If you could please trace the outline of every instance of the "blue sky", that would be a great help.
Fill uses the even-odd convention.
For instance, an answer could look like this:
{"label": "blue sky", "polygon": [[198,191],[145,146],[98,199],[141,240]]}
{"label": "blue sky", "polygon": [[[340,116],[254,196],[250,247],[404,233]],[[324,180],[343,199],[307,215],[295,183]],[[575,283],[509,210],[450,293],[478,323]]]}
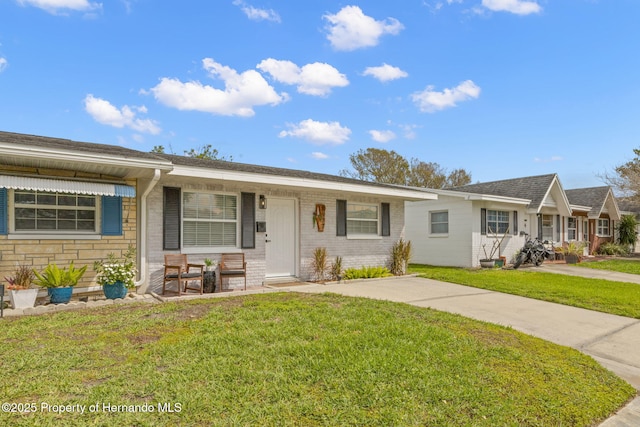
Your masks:
{"label": "blue sky", "polygon": [[100,3],[89,0],[0,0],[0,130],[125,146],[149,152],[157,144],[176,154],[209,144],[234,161],[336,174],[350,166],[349,154],[371,147],[394,150],[409,159],[436,162],[448,170],[465,168],[477,182],[557,172],[565,188],[603,185],[598,175],[634,157],[632,150],[640,146],[640,0],[486,0],[318,1],[236,0],[192,1],[113,0]]}

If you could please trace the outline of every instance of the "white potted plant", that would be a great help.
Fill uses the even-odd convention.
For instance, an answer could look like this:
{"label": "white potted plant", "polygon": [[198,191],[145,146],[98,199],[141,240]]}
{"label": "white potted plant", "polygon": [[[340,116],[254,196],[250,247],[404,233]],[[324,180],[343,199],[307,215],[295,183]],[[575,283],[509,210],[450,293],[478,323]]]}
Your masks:
{"label": "white potted plant", "polygon": [[12,308],[19,309],[34,307],[38,292],[37,288],[31,287],[35,276],[31,267],[19,263],[15,272],[12,277],[4,277],[8,284],[9,296]]}

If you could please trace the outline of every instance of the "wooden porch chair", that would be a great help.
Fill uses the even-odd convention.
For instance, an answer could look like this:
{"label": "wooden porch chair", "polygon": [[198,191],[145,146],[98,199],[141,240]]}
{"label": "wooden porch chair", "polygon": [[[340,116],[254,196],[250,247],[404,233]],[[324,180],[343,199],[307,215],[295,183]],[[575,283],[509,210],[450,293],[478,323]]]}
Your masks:
{"label": "wooden porch chair", "polygon": [[223,278],[240,277],[244,277],[244,290],[246,290],[246,263],[244,253],[227,253],[221,255],[219,266],[220,282],[220,291],[223,291]]}
{"label": "wooden porch chair", "polygon": [[[164,295],[167,290],[167,284],[173,282],[177,282],[177,291],[170,291],[181,295],[185,293],[189,290],[197,290],[201,294],[203,293],[204,281],[204,264],[198,264],[188,263],[187,255],[183,254],[168,254],[164,256],[164,268],[163,289],[162,294]],[[194,282],[200,284],[195,287]]]}

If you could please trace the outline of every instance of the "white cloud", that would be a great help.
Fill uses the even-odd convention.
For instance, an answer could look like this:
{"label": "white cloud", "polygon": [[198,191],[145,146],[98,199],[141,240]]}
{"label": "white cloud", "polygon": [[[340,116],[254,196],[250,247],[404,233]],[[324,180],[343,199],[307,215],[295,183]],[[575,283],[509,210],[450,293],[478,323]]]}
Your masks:
{"label": "white cloud", "polygon": [[172,78],[162,78],[159,84],[151,89],[156,99],[165,105],[181,110],[206,112],[220,115],[250,117],[255,115],[253,107],[263,105],[277,105],[288,100],[288,94],[278,94],[268,83],[258,71],[250,70],[240,73],[209,58],[204,58],[203,63],[203,68],[208,71],[212,78],[217,78],[223,81],[225,86],[223,90],[195,81],[185,82]]}
{"label": "white cloud", "polygon": [[329,158],[329,156],[321,152],[312,152],[311,155],[314,159],[320,160],[324,160]]}
{"label": "white cloud", "polygon": [[396,138],[397,137],[395,133],[393,131],[387,130],[379,131],[381,130],[370,130],[368,132],[373,140],[377,142],[384,143],[388,142]]}
{"label": "white cloud", "polygon": [[137,118],[136,113],[146,114],[146,107],[130,107],[126,105],[119,109],[106,100],[94,97],[91,93],[84,98],[85,109],[97,122],[118,128],[122,128],[127,127],[139,132],[149,133],[154,135],[158,134],[162,131],[155,120]]}
{"label": "white cloud", "polygon": [[251,20],[258,21],[262,21],[264,20],[281,23],[281,19],[278,13],[271,9],[263,9],[257,8],[247,4],[244,0],[234,0],[233,4],[241,8],[242,12]]}
{"label": "white cloud", "polygon": [[408,73],[404,71],[399,68],[383,63],[383,66],[373,67],[367,67],[363,73],[363,75],[367,76],[371,76],[377,79],[382,82],[385,82],[397,79],[402,78],[408,77]]}
{"label": "white cloud", "polygon": [[520,15],[526,15],[541,12],[542,8],[536,1],[516,0],[482,0],[482,5],[489,10],[501,12],[508,12]]}
{"label": "white cloud", "polygon": [[271,75],[275,80],[286,84],[297,85],[297,91],[306,95],[324,96],[328,95],[334,87],[342,87],[347,86],[349,82],[345,75],[329,64],[316,62],[299,67],[294,62],[283,60],[277,60],[270,58],[260,62],[257,66],[258,69]]}
{"label": "white cloud", "polygon": [[388,18],[382,21],[376,21],[375,19],[364,14],[360,8],[356,6],[346,6],[335,15],[329,14],[323,16],[330,23],[327,27],[328,32],[327,37],[333,47],[338,50],[350,51],[362,48],[376,46],[379,42],[380,37],[386,34],[397,35],[404,27],[396,18]]}
{"label": "white cloud", "polygon": [[466,80],[458,85],[457,87],[439,92],[433,90],[434,86],[428,86],[424,91],[415,93],[411,95],[412,99],[422,112],[434,112],[457,106],[457,103],[478,98],[481,91],[480,87],[470,80]]}
{"label": "white cloud", "polygon": [[65,10],[88,12],[102,8],[102,3],[94,3],[87,0],[17,0],[20,5],[30,5],[44,10],[53,14],[64,13]]}
{"label": "white cloud", "polygon": [[417,135],[415,129],[419,128],[419,126],[414,124],[402,124],[398,126],[403,130],[404,136],[407,139],[415,139]]}
{"label": "white cloud", "polygon": [[339,122],[319,122],[311,119],[306,119],[297,124],[288,124],[289,130],[280,132],[278,137],[294,137],[304,139],[319,145],[329,144],[338,145],[345,143],[349,138],[351,131],[349,128],[341,126]]}
{"label": "white cloud", "polygon": [[8,65],[8,60],[7,62],[6,58],[0,57],[0,72],[4,71],[4,70]]}

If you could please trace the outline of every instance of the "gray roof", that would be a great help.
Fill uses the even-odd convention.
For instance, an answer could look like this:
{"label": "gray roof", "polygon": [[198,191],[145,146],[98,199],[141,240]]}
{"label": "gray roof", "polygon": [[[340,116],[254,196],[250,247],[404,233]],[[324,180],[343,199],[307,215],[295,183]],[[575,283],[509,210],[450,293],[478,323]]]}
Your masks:
{"label": "gray roof", "polygon": [[510,179],[481,183],[472,184],[459,187],[449,188],[449,190],[478,194],[492,195],[496,196],[526,199],[530,200],[529,208],[539,208],[543,201],[553,181],[558,176],[555,174],[543,175]]}
{"label": "gray roof", "polygon": [[8,143],[43,148],[51,148],[61,150],[77,151],[90,153],[141,159],[161,160],[153,154],[127,148],[120,146],[73,141],[68,139],[56,138],[6,132],[0,131],[0,143]]}
{"label": "gray roof", "polygon": [[170,154],[144,152],[119,146],[74,141],[66,139],[20,134],[0,131],[0,143],[9,143],[35,147],[84,152],[99,154],[121,156],[126,158],[137,159],[155,160],[166,164],[168,161],[175,165],[241,172],[324,181],[400,189],[406,190],[408,188],[389,184],[383,184],[344,177],[307,171],[255,165],[219,160],[204,159]]}
{"label": "gray roof", "polygon": [[634,198],[626,197],[617,198],[617,203],[620,210],[626,212],[631,212],[636,214],[640,214],[640,201]]}
{"label": "gray roof", "polygon": [[584,188],[565,190],[565,193],[571,205],[587,206],[591,208],[590,214],[596,215],[600,213],[605,203],[610,190],[610,186],[603,186],[597,187]]}
{"label": "gray roof", "polygon": [[192,157],[167,154],[156,154],[169,161],[175,165],[182,166],[206,168],[218,170],[224,170],[278,176],[290,177],[304,179],[345,183],[402,189],[408,188],[390,184],[384,184],[333,175],[300,170],[256,165],[222,160],[203,159]]}

